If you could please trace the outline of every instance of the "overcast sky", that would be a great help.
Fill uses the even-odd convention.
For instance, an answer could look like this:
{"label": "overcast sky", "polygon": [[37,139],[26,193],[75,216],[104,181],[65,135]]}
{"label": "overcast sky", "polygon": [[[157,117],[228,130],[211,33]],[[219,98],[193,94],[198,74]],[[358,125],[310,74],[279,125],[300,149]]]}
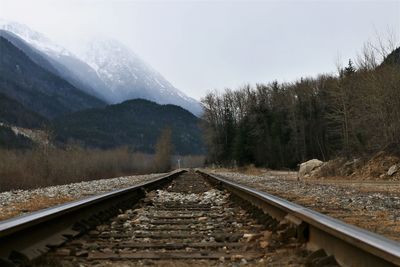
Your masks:
{"label": "overcast sky", "polygon": [[234,88],[246,83],[267,82],[277,79],[279,81],[292,81],[303,76],[311,76],[321,73],[334,72],[337,59],[341,58],[343,62],[355,57],[366,41],[374,39],[377,34],[385,35],[389,31],[400,34],[400,1],[230,1],[163,1],[93,0],[46,0],[0,0],[0,17],[26,24],[65,46],[72,47],[80,42],[83,36],[99,34],[118,39],[130,47],[138,55],[162,74],[176,87],[193,97],[199,99],[212,89]]}

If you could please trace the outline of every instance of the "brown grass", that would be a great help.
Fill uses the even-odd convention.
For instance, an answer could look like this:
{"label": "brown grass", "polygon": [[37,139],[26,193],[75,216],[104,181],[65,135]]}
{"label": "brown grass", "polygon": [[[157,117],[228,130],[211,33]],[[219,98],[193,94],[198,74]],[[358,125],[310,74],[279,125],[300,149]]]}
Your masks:
{"label": "brown grass", "polygon": [[126,148],[121,148],[110,150],[88,150],[75,146],[64,150],[50,147],[44,148],[38,148],[27,151],[5,150],[0,150],[0,192],[15,189],[25,189],[52,185],[63,184],[88,180],[107,178],[125,175],[129,175],[153,172],[157,172],[152,163],[154,158],[150,155],[139,153],[132,153]]}
{"label": "brown grass", "polygon": [[385,180],[399,178],[399,173],[397,173],[392,177],[387,176],[386,174],[388,170],[392,165],[400,163],[400,157],[389,154],[383,151],[381,151],[375,155],[361,168],[355,171],[355,176],[357,176],[366,179],[378,179]]}
{"label": "brown grass", "polygon": [[6,207],[0,207],[0,221],[3,220],[14,217],[22,213],[25,213],[35,211],[59,204],[74,200],[72,199],[74,198],[66,197],[67,196],[51,198],[43,196],[35,196],[25,201],[17,203]]}
{"label": "brown grass", "polygon": [[204,167],[205,160],[205,156],[201,155],[188,155],[184,156],[177,156],[173,157],[172,162],[173,160],[173,168],[177,169],[179,167],[178,162],[179,159],[180,161],[180,167],[183,168],[199,168]]}
{"label": "brown grass", "polygon": [[238,168],[237,171],[248,175],[261,175],[265,174],[266,170],[266,169],[254,167],[256,166],[253,164],[249,164],[251,165],[248,165],[241,167]]}
{"label": "brown grass", "polygon": [[268,169],[255,167],[255,165],[253,164],[248,164],[250,165],[246,165],[238,167],[231,168],[225,167],[219,167],[221,166],[213,167],[207,167],[211,170],[217,171],[220,172],[236,172],[248,175],[252,175],[259,176],[265,174],[269,171]]}

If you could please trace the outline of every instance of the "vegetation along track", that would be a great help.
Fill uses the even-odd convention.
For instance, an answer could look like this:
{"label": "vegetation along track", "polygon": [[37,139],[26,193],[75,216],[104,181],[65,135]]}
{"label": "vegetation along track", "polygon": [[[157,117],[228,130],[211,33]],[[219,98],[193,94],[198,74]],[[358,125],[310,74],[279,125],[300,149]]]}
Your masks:
{"label": "vegetation along track", "polygon": [[[40,233],[46,233],[44,229],[57,226],[61,215],[53,215],[56,219],[54,223],[42,217],[42,223],[28,220],[28,226],[22,228],[26,236],[21,238],[20,230],[14,229],[10,226],[19,227],[12,220],[8,221],[8,228],[0,223],[0,255],[4,258],[0,265],[69,266],[137,266],[150,264],[159,266],[214,265],[250,264],[260,266],[338,266],[337,262],[346,266],[389,266],[399,264],[399,244],[381,237],[348,225],[278,198],[241,186],[204,172],[197,173],[191,172],[176,172],[148,183],[129,189],[130,193],[117,201],[109,195],[109,200],[114,199],[111,208],[94,211],[100,202],[85,205],[92,211],[88,217],[72,224],[72,228],[58,226],[58,230],[45,238],[46,242],[37,234],[33,234],[29,224]],[[31,240],[31,245],[25,245],[16,239],[27,241]],[[64,234],[65,238],[60,238],[60,229]],[[40,212],[35,215],[40,218]],[[53,248],[47,252],[48,247]]]}

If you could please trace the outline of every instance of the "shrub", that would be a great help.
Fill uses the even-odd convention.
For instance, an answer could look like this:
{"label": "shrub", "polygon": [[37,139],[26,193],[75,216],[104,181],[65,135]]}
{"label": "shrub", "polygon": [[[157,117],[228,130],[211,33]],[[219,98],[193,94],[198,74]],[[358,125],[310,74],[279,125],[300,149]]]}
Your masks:
{"label": "shrub", "polygon": [[87,180],[100,179],[126,175],[140,174],[158,171],[154,167],[152,155],[140,153],[134,153],[125,148],[119,148],[111,150],[98,150],[84,149],[78,146],[71,146],[64,150],[48,146],[46,147],[38,147],[31,150],[22,151],[20,150],[0,150],[0,191],[4,191],[14,189],[23,189],[76,182]]}

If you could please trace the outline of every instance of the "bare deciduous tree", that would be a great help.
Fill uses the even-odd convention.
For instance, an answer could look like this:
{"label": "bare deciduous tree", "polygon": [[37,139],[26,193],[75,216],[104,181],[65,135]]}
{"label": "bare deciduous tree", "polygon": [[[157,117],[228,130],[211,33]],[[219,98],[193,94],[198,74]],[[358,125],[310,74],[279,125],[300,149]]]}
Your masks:
{"label": "bare deciduous tree", "polygon": [[170,170],[171,169],[172,151],[173,150],[172,145],[172,132],[170,128],[166,128],[164,129],[163,129],[157,141],[155,149],[154,164],[156,171],[161,172],[166,172]]}

